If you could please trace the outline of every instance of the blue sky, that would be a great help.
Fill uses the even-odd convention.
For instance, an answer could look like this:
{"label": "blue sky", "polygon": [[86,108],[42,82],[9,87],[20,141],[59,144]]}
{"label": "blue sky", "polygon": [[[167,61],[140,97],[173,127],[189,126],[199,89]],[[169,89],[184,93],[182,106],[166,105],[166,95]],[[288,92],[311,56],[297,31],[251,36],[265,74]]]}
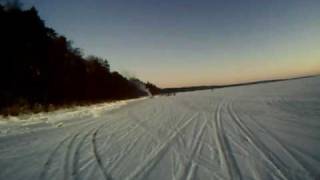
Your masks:
{"label": "blue sky", "polygon": [[163,0],[53,0],[23,0],[22,3],[26,6],[35,5],[46,24],[73,41],[75,46],[81,48],[86,55],[94,54],[108,59],[112,69],[135,76],[143,80],[152,82],[162,87],[166,87],[213,84],[223,84],[306,75],[320,73],[320,4],[320,0]]}

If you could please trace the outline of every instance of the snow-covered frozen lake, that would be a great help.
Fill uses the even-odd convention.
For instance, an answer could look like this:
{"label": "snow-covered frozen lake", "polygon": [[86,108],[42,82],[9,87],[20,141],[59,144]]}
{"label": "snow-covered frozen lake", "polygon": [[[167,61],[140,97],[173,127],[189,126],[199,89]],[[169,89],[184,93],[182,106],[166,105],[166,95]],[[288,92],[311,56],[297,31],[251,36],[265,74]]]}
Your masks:
{"label": "snow-covered frozen lake", "polygon": [[122,103],[119,107],[104,105],[94,106],[70,112],[66,111],[45,115],[31,116],[8,120],[0,119],[0,180],[44,180],[48,179],[61,180],[100,180],[146,179],[155,180],[176,180],[237,179],[247,180],[256,179],[290,179],[320,179],[320,77],[309,78],[256,85],[183,93],[168,97],[164,96]]}

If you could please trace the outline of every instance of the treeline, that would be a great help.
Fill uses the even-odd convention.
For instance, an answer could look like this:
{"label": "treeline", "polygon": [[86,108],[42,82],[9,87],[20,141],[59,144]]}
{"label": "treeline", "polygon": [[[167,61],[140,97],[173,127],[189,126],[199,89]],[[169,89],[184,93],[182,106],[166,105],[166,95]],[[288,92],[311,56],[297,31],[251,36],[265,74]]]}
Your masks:
{"label": "treeline", "polygon": [[44,21],[39,18],[37,10],[33,7],[27,10],[24,10],[16,6],[0,4],[0,22],[1,22],[0,35],[0,113],[5,114],[15,114],[21,111],[38,109],[40,108],[46,110],[53,106],[55,107],[65,105],[94,103],[109,100],[116,100],[132,98],[148,95],[148,87],[153,94],[161,90],[151,83],[144,84],[140,80],[138,84],[124,77],[117,72],[110,71],[108,60],[94,56],[84,57],[79,49],[72,47],[71,42],[65,37],[58,34],[51,28],[46,27]]}

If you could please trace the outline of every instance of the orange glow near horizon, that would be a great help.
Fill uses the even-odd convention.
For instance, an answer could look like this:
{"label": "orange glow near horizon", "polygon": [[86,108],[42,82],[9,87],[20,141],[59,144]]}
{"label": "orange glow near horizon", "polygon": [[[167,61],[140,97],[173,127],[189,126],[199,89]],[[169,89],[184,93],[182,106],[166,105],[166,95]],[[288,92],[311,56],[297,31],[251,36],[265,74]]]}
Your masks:
{"label": "orange glow near horizon", "polygon": [[[216,73],[212,72],[211,74],[202,74],[202,76],[196,74],[190,75],[190,73],[182,73],[178,74],[170,73],[167,74],[161,78],[157,77],[160,80],[157,82],[153,82],[162,88],[183,87],[191,86],[212,85],[220,85],[235,84],[240,83],[251,82],[263,80],[282,79],[299,77],[313,75],[320,75],[320,62],[317,64],[311,65],[311,67],[302,68],[298,65],[294,67],[286,68],[275,70],[268,69],[268,72],[263,71],[257,72],[260,69],[254,69],[251,71],[238,69],[238,70],[232,73],[226,71],[226,73]],[[169,78],[173,76],[176,78]]]}

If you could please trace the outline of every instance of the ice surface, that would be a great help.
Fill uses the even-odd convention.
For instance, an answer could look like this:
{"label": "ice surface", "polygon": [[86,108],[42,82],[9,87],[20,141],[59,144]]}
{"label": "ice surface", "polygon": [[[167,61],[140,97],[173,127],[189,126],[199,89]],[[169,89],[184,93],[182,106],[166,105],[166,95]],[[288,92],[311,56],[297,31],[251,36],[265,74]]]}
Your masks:
{"label": "ice surface", "polygon": [[26,180],[67,179],[121,180],[126,179],[174,180],[207,179],[241,179],[245,180],[256,179],[320,179],[320,77],[302,79],[255,85],[185,93],[130,102],[124,102],[111,105],[105,104],[58,111],[47,114],[41,114],[0,120],[0,180],[22,179]]}

